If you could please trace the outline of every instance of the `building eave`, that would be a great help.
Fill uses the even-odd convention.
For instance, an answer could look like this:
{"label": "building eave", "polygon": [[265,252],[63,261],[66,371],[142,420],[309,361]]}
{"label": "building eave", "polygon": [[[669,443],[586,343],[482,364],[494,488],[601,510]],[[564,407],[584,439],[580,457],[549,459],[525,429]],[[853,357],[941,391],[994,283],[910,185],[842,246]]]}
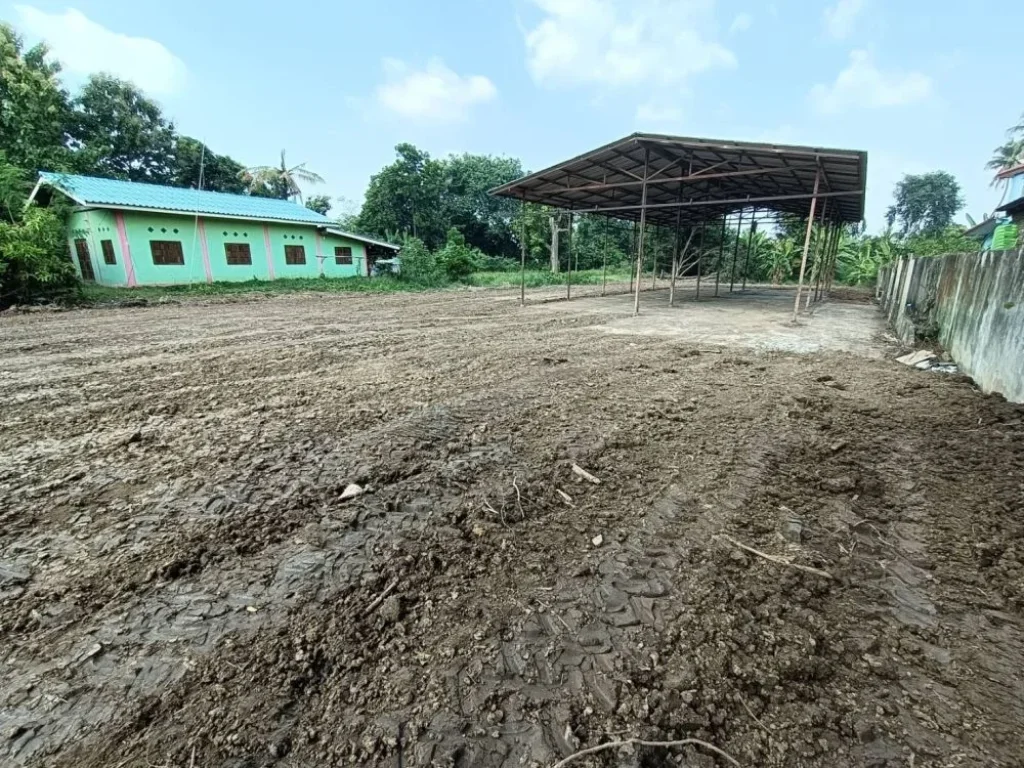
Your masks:
{"label": "building eave", "polygon": [[401,251],[401,246],[374,239],[348,232],[336,227],[329,226],[325,228],[328,234],[332,234],[359,242],[375,245],[397,252]]}

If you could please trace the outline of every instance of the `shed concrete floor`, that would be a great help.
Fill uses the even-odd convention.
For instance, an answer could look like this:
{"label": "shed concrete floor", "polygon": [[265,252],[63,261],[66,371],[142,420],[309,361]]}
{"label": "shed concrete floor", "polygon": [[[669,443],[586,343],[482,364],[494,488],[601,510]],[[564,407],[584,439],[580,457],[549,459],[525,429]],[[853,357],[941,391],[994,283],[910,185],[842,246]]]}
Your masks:
{"label": "shed concrete floor", "polygon": [[886,350],[880,339],[886,328],[882,317],[874,304],[830,299],[812,304],[809,312],[803,310],[804,298],[799,324],[792,323],[795,289],[758,286],[730,293],[724,287],[717,298],[704,287],[698,302],[693,284],[676,291],[676,304],[670,307],[668,289],[641,292],[641,315],[633,316],[634,296],[626,294],[575,299],[571,302],[554,302],[543,306],[546,311],[606,315],[608,320],[593,327],[607,333],[673,337],[686,341],[760,350],[801,353],[846,352],[870,358],[881,358]]}

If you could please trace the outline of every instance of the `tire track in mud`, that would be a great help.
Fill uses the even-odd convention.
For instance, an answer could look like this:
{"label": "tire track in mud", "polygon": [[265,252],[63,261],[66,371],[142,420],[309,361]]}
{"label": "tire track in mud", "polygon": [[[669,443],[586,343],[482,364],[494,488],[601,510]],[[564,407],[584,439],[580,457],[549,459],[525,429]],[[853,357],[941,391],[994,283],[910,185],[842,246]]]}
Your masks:
{"label": "tire track in mud", "polygon": [[[51,642],[20,648],[15,632],[0,683],[8,695],[0,716],[0,731],[18,734],[8,742],[6,755],[22,762],[77,740],[78,734],[111,721],[122,700],[142,700],[172,686],[202,654],[208,653],[229,633],[257,634],[263,627],[281,624],[289,612],[361,583],[377,581],[380,545],[402,537],[413,537],[436,521],[431,498],[389,504],[369,495],[349,505],[330,503],[352,479],[370,478],[387,486],[400,485],[427,471],[444,475],[435,465],[444,465],[452,477],[479,470],[481,462],[504,463],[508,448],[474,449],[457,461],[448,460],[446,445],[495,411],[485,391],[440,406],[428,406],[340,441],[329,437],[307,452],[308,468],[297,475],[291,466],[270,469],[261,477],[262,493],[248,486],[204,488],[195,495],[160,504],[155,518],[134,517],[134,531],[144,536],[172,521],[180,530],[159,556],[152,548],[136,548],[129,559],[152,570],[141,582],[102,596],[105,573],[78,585],[100,608],[92,615],[63,616],[74,609],[50,603],[64,588],[56,583],[25,610],[52,631]],[[301,539],[273,543],[240,557],[227,558],[209,550],[205,541],[222,539],[212,529],[238,526],[244,530],[269,507],[276,516],[295,510],[283,532],[297,531]],[[269,500],[257,507],[242,500],[263,495]],[[107,568],[125,569],[127,558],[120,557]],[[116,535],[102,552],[125,543]],[[378,464],[365,464],[366,456],[380,452]],[[517,401],[506,399],[503,405],[514,409]],[[27,542],[20,547],[29,552],[36,548]]]}

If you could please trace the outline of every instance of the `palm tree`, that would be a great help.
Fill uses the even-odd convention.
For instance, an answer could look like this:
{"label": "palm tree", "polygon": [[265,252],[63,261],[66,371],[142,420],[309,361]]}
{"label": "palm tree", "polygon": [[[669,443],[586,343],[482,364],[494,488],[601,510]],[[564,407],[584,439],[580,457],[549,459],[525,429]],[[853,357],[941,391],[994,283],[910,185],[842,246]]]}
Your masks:
{"label": "palm tree", "polygon": [[992,182],[993,187],[997,185],[1002,181],[997,177],[1000,171],[1024,163],[1024,138],[1012,138],[995,150],[991,159],[986,165],[987,169],[993,170],[997,173]]}
{"label": "palm tree", "polygon": [[244,170],[241,176],[250,194],[275,197],[282,199],[297,198],[299,202],[303,202],[302,194],[299,182],[314,184],[324,183],[324,179],[318,174],[306,168],[304,163],[289,168],[286,162],[285,150],[281,150],[280,166],[257,166]]}

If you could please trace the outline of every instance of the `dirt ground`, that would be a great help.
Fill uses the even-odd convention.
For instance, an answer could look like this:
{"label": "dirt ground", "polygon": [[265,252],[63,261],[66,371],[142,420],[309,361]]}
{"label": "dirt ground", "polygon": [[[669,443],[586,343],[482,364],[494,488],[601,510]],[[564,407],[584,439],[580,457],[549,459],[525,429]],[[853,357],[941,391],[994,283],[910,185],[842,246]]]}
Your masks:
{"label": "dirt ground", "polygon": [[[627,297],[593,298],[519,308],[512,295],[488,292],[353,297],[301,295],[235,302],[4,315],[0,324],[0,765],[93,768],[320,766],[549,766],[579,749],[618,739],[703,739],[747,766],[983,766],[1024,764],[1024,409],[979,392],[961,377],[910,370],[891,361],[876,308],[862,301],[821,304],[799,329],[787,325],[791,293],[764,291],[667,309],[663,293],[646,295],[641,319],[630,318]],[[727,765],[726,757],[691,746],[610,750],[572,763],[596,766]],[[601,481],[594,485],[573,472],[574,463]],[[366,493],[342,498],[352,482]]]}

